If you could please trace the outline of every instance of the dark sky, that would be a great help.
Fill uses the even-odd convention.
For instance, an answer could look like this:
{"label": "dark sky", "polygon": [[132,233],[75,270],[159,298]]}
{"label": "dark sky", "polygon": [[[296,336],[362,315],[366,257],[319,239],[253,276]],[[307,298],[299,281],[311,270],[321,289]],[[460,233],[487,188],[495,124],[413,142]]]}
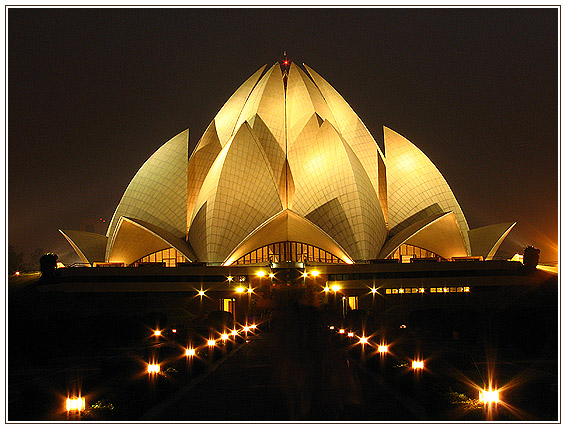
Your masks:
{"label": "dark sky", "polygon": [[458,200],[471,228],[508,221],[519,222],[497,255],[510,256],[530,244],[541,249],[541,261],[557,261],[558,185],[558,9],[513,8],[401,9],[199,9],[50,9],[8,8],[8,118],[7,165],[8,243],[29,254],[36,248],[56,252],[65,264],[79,260],[57,229],[81,229],[93,223],[102,234],[107,226],[96,219],[110,220],[128,183],[145,160],[168,139],[189,127],[191,148],[228,97],[263,64],[273,65],[287,51],[289,58],[314,68],[346,99],[381,145],[383,124],[390,127],[416,144],[442,172]]}

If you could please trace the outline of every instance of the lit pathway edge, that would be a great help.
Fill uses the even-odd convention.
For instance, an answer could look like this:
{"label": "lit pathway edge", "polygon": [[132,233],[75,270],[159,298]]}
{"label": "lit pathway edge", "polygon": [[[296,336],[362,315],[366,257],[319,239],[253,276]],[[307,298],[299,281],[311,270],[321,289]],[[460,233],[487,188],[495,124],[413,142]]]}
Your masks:
{"label": "lit pathway edge", "polygon": [[391,396],[403,406],[418,419],[422,421],[428,421],[427,411],[419,404],[411,398],[398,391],[386,382],[382,376],[369,371],[356,359],[349,360],[357,365],[356,366],[374,381],[382,386],[385,390],[389,392]]}
{"label": "lit pathway edge", "polygon": [[162,421],[158,418],[163,415],[166,410],[197,385],[209,376],[225,361],[233,356],[248,343],[241,343],[238,347],[216,362],[205,372],[194,379],[189,383],[175,392],[170,396],[150,409],[137,420],[144,421]]}

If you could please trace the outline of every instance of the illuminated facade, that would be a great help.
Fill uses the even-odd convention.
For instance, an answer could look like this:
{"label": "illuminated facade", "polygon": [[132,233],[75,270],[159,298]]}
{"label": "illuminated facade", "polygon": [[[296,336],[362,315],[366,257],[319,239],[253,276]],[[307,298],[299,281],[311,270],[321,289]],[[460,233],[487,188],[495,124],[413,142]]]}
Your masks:
{"label": "illuminated facade", "polygon": [[379,146],[356,114],[334,88],[308,66],[303,69],[293,63],[284,69],[277,63],[270,68],[261,67],[233,94],[212,121],[189,157],[187,129],[164,144],[144,163],[124,192],[105,235],[66,230],[61,231],[84,262],[92,265],[117,264],[130,265],[161,264],[168,267],[197,262],[209,265],[254,265],[289,261],[324,264],[350,264],[378,259],[429,258],[446,259],[468,257],[492,258],[514,223],[501,224],[470,230],[463,213],[446,181],[430,160],[415,145],[394,131],[384,127],[384,152]]}

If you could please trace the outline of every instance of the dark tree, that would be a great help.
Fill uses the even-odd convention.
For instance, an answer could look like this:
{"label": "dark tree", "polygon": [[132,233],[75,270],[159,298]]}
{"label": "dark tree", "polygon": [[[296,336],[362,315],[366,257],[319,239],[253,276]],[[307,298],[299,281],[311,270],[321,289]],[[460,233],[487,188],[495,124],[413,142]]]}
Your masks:
{"label": "dark tree", "polygon": [[42,274],[42,279],[49,279],[54,277],[56,272],[58,256],[53,253],[48,253],[41,256],[40,261],[40,270]]}
{"label": "dark tree", "polygon": [[24,266],[24,252],[17,252],[14,246],[10,245],[8,247],[8,270],[9,274],[13,274],[17,271],[23,271],[25,267]]}
{"label": "dark tree", "polygon": [[523,256],[523,263],[526,267],[530,268],[534,268],[538,265],[539,259],[540,250],[533,247],[533,246],[529,246],[525,248]]}

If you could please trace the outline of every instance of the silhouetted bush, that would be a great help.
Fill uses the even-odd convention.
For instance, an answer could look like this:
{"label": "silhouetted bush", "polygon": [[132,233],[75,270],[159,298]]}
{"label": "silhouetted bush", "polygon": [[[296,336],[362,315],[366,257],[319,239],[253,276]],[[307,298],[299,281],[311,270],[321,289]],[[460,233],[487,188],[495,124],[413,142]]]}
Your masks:
{"label": "silhouetted bush", "polygon": [[48,253],[41,256],[40,261],[40,270],[42,274],[42,279],[50,279],[54,278],[57,267],[57,263],[58,257],[55,253]]}

